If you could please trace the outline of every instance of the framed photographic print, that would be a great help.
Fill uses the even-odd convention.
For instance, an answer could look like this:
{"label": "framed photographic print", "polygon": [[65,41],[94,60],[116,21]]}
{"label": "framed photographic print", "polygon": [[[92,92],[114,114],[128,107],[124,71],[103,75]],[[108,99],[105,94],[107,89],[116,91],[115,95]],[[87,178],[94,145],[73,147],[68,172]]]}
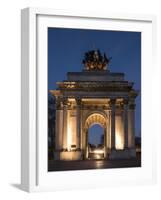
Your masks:
{"label": "framed photographic print", "polygon": [[150,92],[151,68],[154,60],[153,56],[155,51],[155,18],[151,16],[123,15],[116,14],[76,12],[34,8],[27,8],[22,10],[21,30],[22,58],[22,126],[21,154],[22,162],[21,184],[23,189],[27,191],[46,191],[81,188],[98,187],[107,187],[111,185],[128,184],[155,183],[155,161],[153,123]]}

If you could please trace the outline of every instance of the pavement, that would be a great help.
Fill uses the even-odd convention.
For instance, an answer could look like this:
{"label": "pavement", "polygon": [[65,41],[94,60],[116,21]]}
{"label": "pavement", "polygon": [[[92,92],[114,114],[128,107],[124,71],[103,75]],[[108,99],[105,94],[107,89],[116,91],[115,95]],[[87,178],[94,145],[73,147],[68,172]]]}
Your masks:
{"label": "pavement", "polygon": [[120,168],[137,167],[141,167],[141,155],[139,154],[136,155],[138,156],[134,159],[129,159],[111,160],[87,160],[69,161],[59,161],[49,160],[48,163],[48,171],[62,171],[75,170],[79,170],[96,169],[101,169],[116,168]]}

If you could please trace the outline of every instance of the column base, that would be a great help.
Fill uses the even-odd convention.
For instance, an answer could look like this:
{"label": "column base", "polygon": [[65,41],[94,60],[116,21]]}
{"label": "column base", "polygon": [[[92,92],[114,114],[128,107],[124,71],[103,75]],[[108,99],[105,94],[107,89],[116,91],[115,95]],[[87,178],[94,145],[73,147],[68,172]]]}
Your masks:
{"label": "column base", "polygon": [[129,159],[137,157],[136,156],[136,149],[134,148],[127,148],[122,150],[112,149],[109,155],[109,159],[112,159],[110,160],[115,159]]}
{"label": "column base", "polygon": [[68,161],[77,160],[81,160],[82,158],[82,152],[80,151],[63,151],[61,152],[55,152],[54,155],[54,160],[64,160]]}

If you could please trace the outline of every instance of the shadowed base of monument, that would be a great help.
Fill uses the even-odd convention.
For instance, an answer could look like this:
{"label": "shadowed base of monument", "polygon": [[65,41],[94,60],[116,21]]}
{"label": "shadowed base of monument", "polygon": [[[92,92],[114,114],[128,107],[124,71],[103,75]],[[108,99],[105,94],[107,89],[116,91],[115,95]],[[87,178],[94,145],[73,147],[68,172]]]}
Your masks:
{"label": "shadowed base of monument", "polygon": [[59,161],[49,160],[48,163],[48,171],[59,171],[74,170],[78,170],[95,169],[99,169],[116,168],[120,168],[137,167],[141,167],[141,154],[137,154],[137,157],[134,159],[129,159],[111,160],[87,160],[69,161]]}

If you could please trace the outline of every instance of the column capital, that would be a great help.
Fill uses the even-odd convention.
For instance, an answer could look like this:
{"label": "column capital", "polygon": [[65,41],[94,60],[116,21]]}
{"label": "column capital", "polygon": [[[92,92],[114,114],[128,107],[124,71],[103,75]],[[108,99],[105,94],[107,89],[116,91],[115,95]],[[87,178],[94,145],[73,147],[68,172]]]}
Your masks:
{"label": "column capital", "polygon": [[64,106],[67,106],[68,102],[68,98],[67,97],[63,97],[62,100]]}
{"label": "column capital", "polygon": [[76,97],[75,99],[77,106],[81,106],[82,100],[80,97]]}
{"label": "column capital", "polygon": [[62,98],[60,97],[56,97],[55,106],[56,104],[56,109],[58,110],[62,109]]}

